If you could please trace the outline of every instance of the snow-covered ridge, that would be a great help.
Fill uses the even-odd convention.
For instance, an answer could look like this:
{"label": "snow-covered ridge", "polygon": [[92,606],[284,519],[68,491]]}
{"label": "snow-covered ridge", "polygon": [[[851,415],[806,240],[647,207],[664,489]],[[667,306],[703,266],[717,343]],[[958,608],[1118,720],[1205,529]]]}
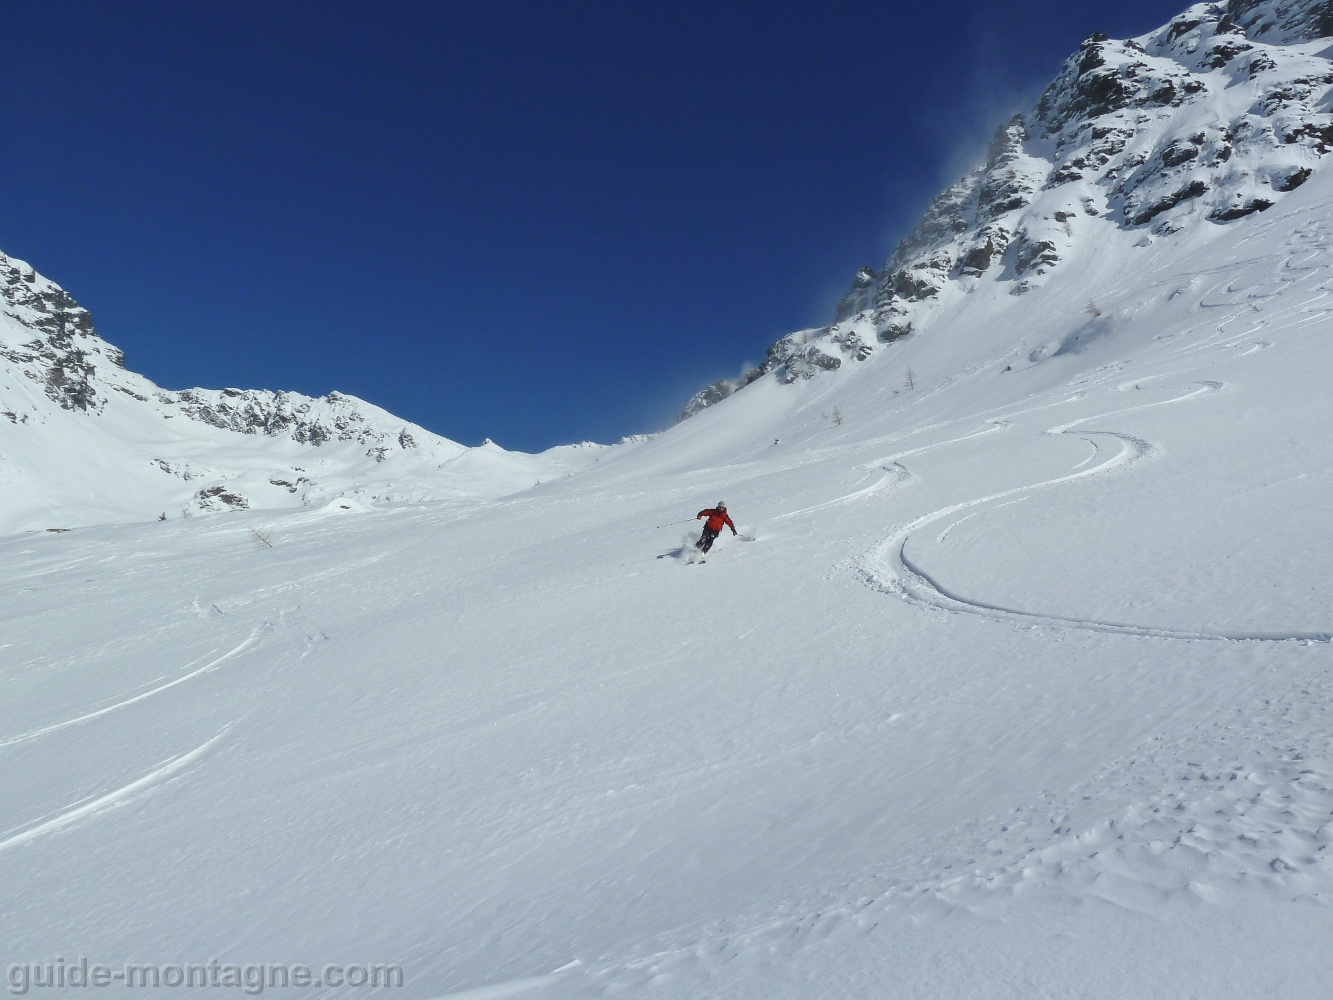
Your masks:
{"label": "snow-covered ridge", "polygon": [[[87,410],[102,402],[89,379],[96,377],[99,359],[105,368],[123,368],[123,354],[95,336],[91,316],[57,284],[36,273],[30,265],[0,253],[0,307],[7,322],[0,324],[0,355],[29,379],[40,385],[49,399],[65,409]],[[13,422],[22,418],[12,410],[4,413]]]}
{"label": "snow-covered ridge", "polygon": [[[464,447],[401,421],[359,399],[336,392],[317,398],[282,391],[196,388],[172,392],[161,391],[149,381],[125,369],[123,353],[96,335],[90,314],[57,284],[37,273],[29,264],[0,253],[0,308],[8,322],[0,326],[0,355],[23,377],[41,387],[47,399],[66,410],[97,414],[104,412],[114,392],[146,404],[154,401],[187,419],[239,433],[289,437],[293,441],[318,445],[328,441],[352,441],[370,447],[366,455],[382,462],[392,451],[414,448],[418,437],[451,446],[460,454]],[[4,411],[12,422],[39,417],[44,409],[34,401],[19,411]]]}
{"label": "snow-covered ridge", "polygon": [[97,336],[90,314],[63,289],[22,261],[0,253],[0,482],[6,502],[0,508],[0,533],[258,507],[315,506],[349,494],[375,501],[495,497],[531,487],[595,462],[604,446],[590,444],[554,449],[538,456],[509,452],[489,441],[477,448],[465,447],[355,397],[334,391],[317,398],[290,392],[231,388],[166,391],[125,367],[123,352]]}
{"label": "snow-covered ridge", "polygon": [[945,309],[982,283],[1000,283],[1019,296],[1040,287],[1046,274],[1074,256],[1097,251],[1114,231],[1141,230],[1138,247],[1162,239],[1209,239],[1219,228],[1268,209],[1318,171],[1333,142],[1328,96],[1333,83],[1333,4],[1326,0],[1264,1],[1196,4],[1151,33],[1119,42],[1094,33],[1068,58],[1035,107],[999,126],[983,164],[941,193],[880,269],[862,268],[838,306],[834,325],[790,334],[771,346],[764,362],[736,382],[719,381],[695,394],[681,415],[687,418],[769,373],[785,383],[867,359],[878,347],[927,330]]}

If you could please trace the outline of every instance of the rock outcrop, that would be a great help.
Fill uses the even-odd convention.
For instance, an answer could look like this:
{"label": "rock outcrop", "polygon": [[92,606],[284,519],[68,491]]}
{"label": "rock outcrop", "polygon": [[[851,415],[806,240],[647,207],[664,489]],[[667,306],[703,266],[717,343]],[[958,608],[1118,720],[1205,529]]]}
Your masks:
{"label": "rock outcrop", "polygon": [[[773,345],[754,378],[773,372],[785,383],[835,368],[849,326],[858,326],[857,358],[879,347],[926,331],[944,303],[982,282],[997,282],[1018,296],[1033,290],[1069,256],[1094,247],[1104,226],[1143,231],[1162,239],[1197,225],[1226,225],[1271,208],[1319,169],[1333,146],[1333,115],[1328,112],[1333,70],[1325,40],[1333,34],[1333,0],[1232,0],[1195,4],[1153,32],[1125,41],[1094,33],[1069,57],[1034,107],[999,126],[982,165],[939,194],[880,269],[861,268],[837,308],[835,326],[786,336]],[[692,413],[709,404],[699,394]]]}
{"label": "rock outcrop", "polygon": [[446,499],[465,502],[511,494],[594,465],[606,446],[589,443],[553,448],[536,455],[508,451],[489,441],[473,449],[451,441],[353,396],[333,391],[318,398],[291,392],[234,388],[165,390],[125,366],[124,353],[98,336],[89,313],[66,292],[22,261],[0,254],[0,497],[0,534],[123,521],[161,520],[232,511],[325,506],[342,497],[357,496],[360,504]]}
{"label": "rock outcrop", "polygon": [[123,369],[123,354],[96,336],[90,314],[77,304],[60,286],[36,273],[28,264],[0,253],[0,311],[12,321],[9,336],[0,336],[0,356],[15,365],[53,401],[66,410],[95,410],[105,401],[94,382],[99,365]]}
{"label": "rock outcrop", "polygon": [[[166,408],[166,414],[242,434],[281,437],[316,447],[330,441],[353,442],[367,447],[366,455],[381,461],[394,452],[415,448],[416,440],[406,425],[383,426],[382,412],[338,391],[316,399],[295,393],[240,389],[163,391],[125,369],[123,353],[97,336],[90,314],[61,287],[34,271],[28,264],[0,253],[0,311],[10,322],[0,328],[0,357],[63,409],[99,415],[113,393]],[[5,410],[12,423],[32,415]]]}
{"label": "rock outcrop", "polygon": [[67,292],[22,261],[0,254],[0,495],[0,531],[28,530],[57,515],[66,525],[119,520],[144,520],[248,509],[320,505],[351,490],[375,500],[498,495],[531,487],[534,481],[596,461],[595,454],[560,448],[544,456],[526,456],[491,445],[470,450],[350,395],[334,392],[318,398],[290,392],[227,388],[166,391],[126,367],[123,353],[97,335],[90,315]]}

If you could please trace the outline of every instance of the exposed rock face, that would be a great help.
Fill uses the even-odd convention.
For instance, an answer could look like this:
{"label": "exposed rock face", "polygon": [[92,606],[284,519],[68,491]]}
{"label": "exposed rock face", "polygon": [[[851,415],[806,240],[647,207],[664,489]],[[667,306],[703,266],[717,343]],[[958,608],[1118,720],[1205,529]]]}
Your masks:
{"label": "exposed rock face", "polygon": [[939,194],[878,271],[862,267],[837,308],[835,327],[788,336],[774,344],[755,378],[775,370],[784,383],[835,368],[845,340],[841,326],[863,322],[854,357],[863,358],[876,346],[923,333],[944,304],[983,282],[1004,283],[1012,295],[1030,292],[1071,254],[1091,251],[1104,227],[1148,229],[1153,237],[1169,236],[1189,226],[1227,224],[1268,209],[1310,177],[1333,147],[1333,116],[1326,110],[1333,83],[1333,63],[1319,41],[1333,35],[1333,0],[1234,0],[1193,5],[1158,30],[1122,42],[1094,33],[1070,56],[1034,108],[999,126],[982,165]]}
{"label": "exposed rock face", "polygon": [[[0,355],[64,409],[100,414],[112,391],[146,404],[150,396],[139,389],[148,387],[157,403],[172,408],[172,413],[216,427],[241,433],[288,437],[299,443],[317,446],[329,441],[354,441],[372,449],[366,453],[381,460],[391,452],[414,448],[417,442],[405,427],[387,428],[371,420],[364,402],[336,392],[317,399],[294,393],[239,389],[162,391],[125,371],[123,353],[97,336],[90,314],[56,283],[39,275],[25,263],[0,253],[0,309],[13,323],[0,339]],[[15,412],[11,422],[28,418]]]}
{"label": "exposed rock face", "polygon": [[216,485],[198,491],[195,495],[194,503],[200,510],[212,512],[245,509],[249,507],[249,502],[245,497],[234,491],[229,491],[224,485]]}
{"label": "exposed rock face", "polygon": [[0,309],[22,329],[31,332],[31,339],[15,341],[13,337],[0,340],[0,356],[18,365],[27,376],[42,386],[46,395],[63,408],[87,411],[98,407],[101,400],[92,380],[99,364],[123,368],[123,354],[96,337],[91,316],[59,286],[39,275],[27,265],[0,252]]}
{"label": "exposed rock face", "polygon": [[830,343],[835,344],[844,355],[848,355],[852,360],[861,361],[869,357],[873,350],[872,346],[864,342],[860,334],[854,329],[848,329],[830,334]]}
{"label": "exposed rock face", "polygon": [[692,396],[678,419],[684,420],[719,402],[753,382],[771,373],[783,384],[809,379],[820,373],[839,369],[845,360],[856,362],[867,360],[874,348],[864,339],[869,332],[866,318],[870,313],[863,311],[832,326],[795,332],[784,337],[770,346],[762,364],[746,372],[738,381],[722,380],[709,385]]}
{"label": "exposed rock face", "polygon": [[[315,399],[296,393],[236,389],[163,391],[146,378],[126,369],[122,352],[97,336],[89,313],[58,285],[41,276],[24,262],[0,253],[0,426],[6,428],[0,475],[8,488],[19,482],[30,496],[46,482],[78,480],[82,472],[51,462],[66,442],[105,441],[110,450],[101,473],[92,468],[84,478],[91,482],[104,473],[108,483],[135,481],[142,493],[172,497],[169,509],[183,513],[219,512],[273,504],[275,495],[299,494],[299,502],[316,502],[350,477],[369,477],[367,470],[398,456],[416,468],[439,468],[468,450],[355,398],[336,392]],[[147,483],[140,477],[145,464],[155,472]],[[305,461],[319,467],[306,474]],[[126,455],[137,455],[126,470]]]}
{"label": "exposed rock face", "polygon": [[324,397],[312,398],[294,392],[227,389],[218,390],[191,389],[157,394],[159,402],[178,407],[182,414],[212,426],[245,434],[263,434],[269,436],[287,436],[298,443],[318,446],[329,441],[351,441],[370,446],[381,460],[389,451],[415,447],[414,439],[406,430],[392,431],[372,426],[355,398],[334,391]]}
{"label": "exposed rock face", "polygon": [[840,367],[842,363],[840,358],[824,353],[816,344],[807,344],[794,351],[787,357],[780,376],[780,381],[789,384],[799,379],[808,379],[820,371],[832,371]]}
{"label": "exposed rock face", "polygon": [[873,303],[876,280],[876,274],[872,267],[863,267],[857,272],[852,288],[839,302],[836,312],[836,320],[840,322],[858,313],[870,309]]}
{"label": "exposed rock face", "polygon": [[1316,2],[1300,2],[1296,0],[1231,0],[1226,6],[1228,15],[1241,31],[1250,37],[1272,44],[1287,44],[1312,40],[1333,35],[1333,0],[1320,0]]}
{"label": "exposed rock face", "polygon": [[735,388],[729,380],[719,380],[696,393],[687,403],[677,420],[687,419],[706,408],[733,394]]}

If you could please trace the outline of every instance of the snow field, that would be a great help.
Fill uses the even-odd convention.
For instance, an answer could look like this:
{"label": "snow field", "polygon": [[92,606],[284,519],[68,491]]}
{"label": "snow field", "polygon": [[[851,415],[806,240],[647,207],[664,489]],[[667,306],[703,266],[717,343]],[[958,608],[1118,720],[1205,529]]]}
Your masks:
{"label": "snow field", "polygon": [[[1333,189],[1318,177],[1269,212],[1183,244],[1109,245],[1019,300],[984,288],[924,334],[805,384],[757,383],[656,439],[605,452],[593,468],[497,500],[344,504],[0,538],[0,755],[0,937],[7,962],[83,953],[100,961],[397,962],[408,971],[407,995],[734,997],[1322,996],[1332,912],[1333,729],[1329,395]],[[704,568],[682,566],[679,522],[722,496],[754,542],[721,536]],[[1096,287],[1106,330],[1081,340],[1089,287]],[[893,395],[910,365],[919,388]]]}

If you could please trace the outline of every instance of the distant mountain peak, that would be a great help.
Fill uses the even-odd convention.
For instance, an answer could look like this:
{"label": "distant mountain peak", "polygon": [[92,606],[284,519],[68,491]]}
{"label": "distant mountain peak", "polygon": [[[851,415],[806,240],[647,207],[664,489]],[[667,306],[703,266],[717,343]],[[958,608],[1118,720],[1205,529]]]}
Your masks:
{"label": "distant mountain peak", "polygon": [[556,449],[539,457],[508,452],[488,440],[483,448],[469,449],[352,396],[335,391],[321,397],[263,389],[164,389],[125,367],[123,352],[97,336],[90,314],[63,289],[22,261],[0,253],[0,483],[7,502],[0,510],[0,533],[28,528],[140,519],[252,508],[319,505],[345,493],[364,494],[369,501],[496,496],[517,491],[595,461],[597,449]]}

